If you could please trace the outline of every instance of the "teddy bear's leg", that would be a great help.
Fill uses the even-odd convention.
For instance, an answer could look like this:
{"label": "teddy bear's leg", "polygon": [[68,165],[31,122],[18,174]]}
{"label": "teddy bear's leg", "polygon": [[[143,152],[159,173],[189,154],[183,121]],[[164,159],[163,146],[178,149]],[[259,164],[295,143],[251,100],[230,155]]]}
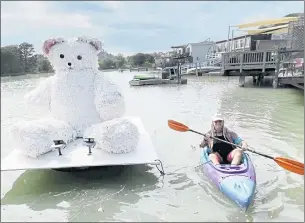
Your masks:
{"label": "teddy bear's leg", "polygon": [[107,152],[117,154],[130,152],[136,149],[140,138],[139,130],[138,130],[137,126],[125,118],[117,118],[115,119],[98,124],[93,125],[87,129],[84,133],[84,138],[94,138],[97,144],[97,148],[99,148]]}
{"label": "teddy bear's leg", "polygon": [[19,123],[13,127],[12,132],[13,141],[15,145],[18,149],[21,149],[24,154],[30,157],[36,158],[37,157],[52,150],[51,147],[53,144],[53,140],[62,140],[66,143],[71,142],[75,137],[76,133],[69,124],[59,120],[52,118],[44,119],[31,121],[27,121]]}

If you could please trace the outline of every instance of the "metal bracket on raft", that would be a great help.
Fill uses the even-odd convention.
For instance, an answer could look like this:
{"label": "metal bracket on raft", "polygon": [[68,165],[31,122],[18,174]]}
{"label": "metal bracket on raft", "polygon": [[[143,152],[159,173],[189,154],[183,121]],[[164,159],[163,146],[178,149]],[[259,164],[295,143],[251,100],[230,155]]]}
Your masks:
{"label": "metal bracket on raft", "polygon": [[63,140],[53,140],[54,143],[55,144],[50,147],[53,148],[54,148],[58,150],[59,156],[63,155],[62,154],[61,149],[65,148],[66,144]]}
{"label": "metal bracket on raft", "polygon": [[[156,166],[161,175],[164,176],[165,174],[162,162],[161,162],[162,161],[158,159],[154,160],[159,162],[159,164],[155,164],[157,165]],[[159,165],[161,166],[161,171],[158,166]]]}
{"label": "metal bracket on raft", "polygon": [[89,155],[93,154],[92,153],[91,148],[92,148],[96,145],[96,141],[95,143],[94,138],[84,138],[83,141],[83,145],[87,146],[89,150],[88,156]]}

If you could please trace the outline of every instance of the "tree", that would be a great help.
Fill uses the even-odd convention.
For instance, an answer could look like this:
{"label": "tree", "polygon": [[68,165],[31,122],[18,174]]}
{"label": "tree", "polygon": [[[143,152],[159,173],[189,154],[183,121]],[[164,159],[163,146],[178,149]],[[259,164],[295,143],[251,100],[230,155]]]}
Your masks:
{"label": "tree", "polygon": [[24,72],[30,72],[33,68],[35,64],[35,58],[31,58],[33,55],[35,51],[33,45],[25,42],[19,45],[19,55],[23,71]]}
{"label": "tree", "polygon": [[155,61],[154,56],[150,54],[145,54],[145,62],[152,63],[156,62]]}
{"label": "tree", "polygon": [[116,61],[113,60],[109,58],[106,58],[106,59],[99,61],[99,68],[102,69],[106,69],[115,68],[116,66]]}
{"label": "tree", "polygon": [[38,72],[48,73],[50,72],[54,72],[53,68],[51,64],[47,58],[44,55],[38,54],[36,55],[35,55],[37,63],[37,68]]}
{"label": "tree", "polygon": [[19,49],[18,45],[11,45],[9,46],[1,47],[1,74],[17,73],[21,73],[23,71],[22,69],[20,60],[19,55]]}
{"label": "tree", "polygon": [[121,68],[125,65],[126,61],[123,55],[122,54],[118,54],[116,58],[116,68]]}
{"label": "tree", "polygon": [[290,14],[283,16],[286,17],[297,17],[304,16],[304,13],[290,13]]}
{"label": "tree", "polygon": [[146,60],[146,55],[142,53],[138,53],[132,56],[130,56],[130,61],[131,65],[136,66],[140,66],[144,64]]}

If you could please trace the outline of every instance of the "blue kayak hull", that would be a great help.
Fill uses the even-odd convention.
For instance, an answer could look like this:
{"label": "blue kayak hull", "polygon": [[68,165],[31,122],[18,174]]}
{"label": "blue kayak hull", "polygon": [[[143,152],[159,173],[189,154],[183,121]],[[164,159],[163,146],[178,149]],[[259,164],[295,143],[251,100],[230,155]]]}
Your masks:
{"label": "blue kayak hull", "polygon": [[243,156],[241,165],[234,165],[226,164],[214,165],[209,158],[209,149],[206,147],[202,149],[201,156],[201,162],[203,170],[207,176],[218,189],[227,197],[232,201],[238,205],[242,210],[247,210],[253,201],[256,187],[256,175],[254,167],[250,158],[248,154],[244,153]]}

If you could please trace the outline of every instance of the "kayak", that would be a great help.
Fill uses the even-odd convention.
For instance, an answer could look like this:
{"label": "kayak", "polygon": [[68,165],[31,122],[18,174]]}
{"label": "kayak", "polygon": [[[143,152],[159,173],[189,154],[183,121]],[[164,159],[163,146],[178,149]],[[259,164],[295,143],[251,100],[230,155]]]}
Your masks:
{"label": "kayak", "polygon": [[256,175],[254,167],[250,158],[248,154],[243,153],[242,163],[239,165],[224,164],[216,165],[213,164],[208,155],[210,150],[206,147],[203,147],[201,154],[201,165],[203,169],[207,176],[218,189],[227,197],[232,201],[236,203],[242,210],[246,211],[251,204],[253,200],[256,187]]}

